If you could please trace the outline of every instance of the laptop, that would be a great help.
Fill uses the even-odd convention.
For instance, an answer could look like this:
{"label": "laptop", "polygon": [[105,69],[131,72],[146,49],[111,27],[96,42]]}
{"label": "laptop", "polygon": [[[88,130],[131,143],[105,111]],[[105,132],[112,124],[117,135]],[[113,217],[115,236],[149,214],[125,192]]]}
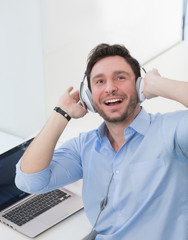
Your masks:
{"label": "laptop", "polygon": [[5,224],[29,237],[33,238],[40,234],[51,227],[82,209],[83,209],[83,205],[82,198],[78,195],[64,188],[57,189],[47,193],[38,195],[34,194],[29,194],[18,189],[15,184],[15,179],[16,165],[19,160],[22,156],[24,152],[29,145],[34,138],[32,138],[15,147],[0,155],[0,221]]}

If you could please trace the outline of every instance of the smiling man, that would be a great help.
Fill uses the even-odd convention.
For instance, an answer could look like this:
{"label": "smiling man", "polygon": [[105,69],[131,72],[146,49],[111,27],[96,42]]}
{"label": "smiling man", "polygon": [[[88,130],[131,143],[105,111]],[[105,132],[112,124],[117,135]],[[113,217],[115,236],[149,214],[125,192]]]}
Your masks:
{"label": "smiling man", "polygon": [[135,75],[131,67],[123,57],[119,56],[109,56],[98,61],[93,67],[90,74],[90,87],[92,90],[93,105],[95,109],[105,121],[109,131],[108,134],[108,138],[110,139],[111,143],[114,142],[111,133],[115,128],[119,131],[116,134],[118,139],[117,144],[122,139],[121,143],[114,147],[116,151],[122,146],[125,140],[123,131],[133,120],[139,112],[141,108],[139,104],[136,90],[136,86]]}
{"label": "smiling man", "polygon": [[[72,92],[72,86],[63,94],[57,105],[61,110],[61,114],[57,111],[53,111],[52,115],[40,133],[31,144],[17,166],[16,185],[26,192],[43,193],[64,186],[77,180],[83,178],[83,198],[85,211],[91,223],[97,232],[92,239],[101,240],[179,240],[188,240],[188,128],[188,110],[155,115],[148,113],[139,105],[136,87],[136,82],[140,74],[140,67],[138,63],[124,46],[116,45],[101,44],[93,49],[89,56],[86,72],[88,86],[90,90],[94,109],[105,120],[98,129],[83,133],[77,137],[66,142],[58,149],[54,150],[56,143],[63,132],[70,118],[83,118],[88,111],[80,104],[79,91]],[[144,94],[147,99],[159,96],[175,100],[188,107],[188,83],[168,79],[160,76],[157,70],[153,69],[144,76]],[[92,233],[85,239],[91,239]]]}

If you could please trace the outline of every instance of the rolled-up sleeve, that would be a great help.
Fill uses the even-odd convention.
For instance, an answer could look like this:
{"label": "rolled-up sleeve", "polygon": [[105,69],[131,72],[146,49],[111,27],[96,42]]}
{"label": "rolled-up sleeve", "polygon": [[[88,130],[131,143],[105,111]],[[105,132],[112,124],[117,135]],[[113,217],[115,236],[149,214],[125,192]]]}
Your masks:
{"label": "rolled-up sleeve", "polygon": [[45,189],[46,185],[46,183],[49,183],[50,179],[50,167],[48,167],[42,171],[36,173],[28,174],[23,172],[20,167],[21,163],[21,158],[16,167],[16,174],[15,183],[18,188],[25,192],[30,193],[40,193],[41,191],[41,190]]}
{"label": "rolled-up sleeve", "polygon": [[25,173],[20,169],[21,158],[16,167],[16,174],[15,183],[17,187],[23,191],[30,193],[35,193],[37,194],[46,192],[62,187],[66,185],[74,182],[82,178],[82,167],[80,157],[80,149],[78,149],[79,144],[78,143],[78,139],[71,139],[56,150],[54,152],[52,160],[49,166],[45,169],[39,172],[30,174]]}

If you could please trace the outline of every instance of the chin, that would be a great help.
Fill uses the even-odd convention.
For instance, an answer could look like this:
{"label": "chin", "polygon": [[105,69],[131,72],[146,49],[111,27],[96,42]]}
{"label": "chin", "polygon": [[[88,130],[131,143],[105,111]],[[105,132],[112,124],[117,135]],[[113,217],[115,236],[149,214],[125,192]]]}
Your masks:
{"label": "chin", "polygon": [[118,113],[117,111],[113,112],[108,112],[107,114],[107,112],[102,110],[102,109],[95,108],[96,111],[105,121],[114,123],[121,122],[127,119],[129,115],[129,112],[128,114],[127,110],[122,113]]}
{"label": "chin", "polygon": [[117,123],[126,121],[129,117],[130,116],[126,113],[125,113],[121,115],[116,117],[114,116],[115,117],[111,116],[107,116],[107,115],[104,117],[103,117],[105,121],[107,121],[113,123]]}
{"label": "chin", "polygon": [[115,110],[110,112],[110,111],[107,112],[102,109],[96,104],[94,106],[96,111],[104,120],[112,123],[116,123],[125,121],[129,119],[130,119],[130,117],[134,115],[135,111],[137,108],[137,103],[138,105],[137,98],[133,98],[126,107],[125,107],[123,112],[121,113],[117,113],[119,112]]}

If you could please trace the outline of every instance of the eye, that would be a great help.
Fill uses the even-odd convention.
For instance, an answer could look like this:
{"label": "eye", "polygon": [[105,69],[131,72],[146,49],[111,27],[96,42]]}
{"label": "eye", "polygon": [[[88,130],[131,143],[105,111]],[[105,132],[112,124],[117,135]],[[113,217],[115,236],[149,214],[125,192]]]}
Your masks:
{"label": "eye", "polygon": [[118,76],[117,79],[118,81],[126,79],[125,78],[125,76]]}
{"label": "eye", "polygon": [[103,84],[104,82],[104,80],[100,79],[96,81],[96,84]]}

